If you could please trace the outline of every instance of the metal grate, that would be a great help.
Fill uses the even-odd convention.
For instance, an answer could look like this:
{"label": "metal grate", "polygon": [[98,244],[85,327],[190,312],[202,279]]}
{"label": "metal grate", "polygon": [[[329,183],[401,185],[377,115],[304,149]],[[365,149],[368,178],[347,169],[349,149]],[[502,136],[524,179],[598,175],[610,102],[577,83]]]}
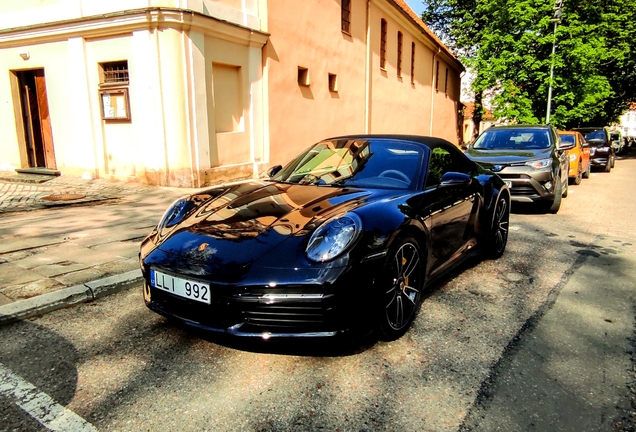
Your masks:
{"label": "metal grate", "polygon": [[120,61],[116,62],[103,63],[102,66],[104,79],[103,83],[120,83],[129,81],[129,77],[128,66],[127,61]]}
{"label": "metal grate", "polygon": [[41,200],[50,201],[70,201],[75,200],[82,199],[86,197],[86,195],[78,194],[51,194],[53,195],[48,195],[40,198]]}

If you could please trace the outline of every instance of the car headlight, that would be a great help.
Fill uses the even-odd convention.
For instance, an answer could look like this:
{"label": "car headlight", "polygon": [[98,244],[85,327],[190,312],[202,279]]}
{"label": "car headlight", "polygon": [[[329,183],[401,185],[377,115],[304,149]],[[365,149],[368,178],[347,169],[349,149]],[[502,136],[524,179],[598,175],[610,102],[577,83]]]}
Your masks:
{"label": "car headlight", "polygon": [[352,213],[345,214],[347,215],[338,216],[327,221],[314,231],[310,238],[306,248],[307,257],[311,260],[317,262],[325,262],[335,258],[347,249],[356,239],[361,231],[362,224],[358,216]]}
{"label": "car headlight", "polygon": [[166,211],[162,217],[158,225],[157,229],[160,231],[165,228],[173,226],[181,221],[185,215],[192,207],[192,202],[186,197],[182,197],[172,203]]}
{"label": "car headlight", "polygon": [[535,160],[526,162],[525,165],[532,167],[534,169],[542,169],[546,168],[551,167],[552,163],[552,159],[542,159],[540,160]]}

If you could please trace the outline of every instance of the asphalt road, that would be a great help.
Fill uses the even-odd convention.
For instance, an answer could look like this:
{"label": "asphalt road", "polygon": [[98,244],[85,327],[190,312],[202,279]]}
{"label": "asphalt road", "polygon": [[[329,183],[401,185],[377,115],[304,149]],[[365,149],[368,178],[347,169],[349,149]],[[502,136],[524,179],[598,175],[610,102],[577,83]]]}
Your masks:
{"label": "asphalt road", "polygon": [[610,174],[598,172],[579,186],[573,186],[558,215],[538,214],[525,207],[514,207],[507,251],[500,260],[468,262],[440,284],[428,296],[412,329],[396,343],[367,341],[353,346],[331,342],[239,343],[182,330],[144,308],[140,286],[97,301],[0,328],[0,431],[69,430],[134,431],[272,430],[513,431],[542,430],[605,431],[634,429],[634,373],[636,258],[635,201],[631,194],[636,188],[636,159],[622,158]]}

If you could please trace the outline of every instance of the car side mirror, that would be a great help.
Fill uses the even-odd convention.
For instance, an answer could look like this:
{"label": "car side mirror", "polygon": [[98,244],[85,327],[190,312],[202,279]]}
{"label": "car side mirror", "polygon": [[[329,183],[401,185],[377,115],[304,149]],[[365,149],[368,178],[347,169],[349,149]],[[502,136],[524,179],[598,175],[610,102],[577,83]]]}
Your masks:
{"label": "car side mirror", "polygon": [[454,186],[465,185],[470,184],[471,176],[467,174],[458,172],[448,172],[442,175],[439,185],[441,187],[445,187]]}
{"label": "car side mirror", "polygon": [[575,147],[575,143],[564,143],[561,141],[559,141],[557,148],[560,151],[564,151],[572,149]]}
{"label": "car side mirror", "polygon": [[589,147],[589,143],[587,142],[581,142],[581,146],[582,148],[586,148]]}
{"label": "car side mirror", "polygon": [[270,178],[274,176],[282,169],[282,165],[275,165],[277,166],[270,167],[266,172],[267,176]]}

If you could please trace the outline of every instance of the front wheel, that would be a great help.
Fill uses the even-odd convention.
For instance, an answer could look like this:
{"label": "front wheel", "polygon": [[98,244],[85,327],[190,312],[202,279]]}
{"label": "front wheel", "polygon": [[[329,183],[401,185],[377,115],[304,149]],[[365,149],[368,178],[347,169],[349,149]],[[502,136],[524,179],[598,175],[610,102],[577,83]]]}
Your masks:
{"label": "front wheel", "polygon": [[500,196],[494,211],[489,236],[487,248],[489,257],[495,259],[500,257],[503,255],[507,243],[509,224],[510,207],[508,199],[504,196]]}
{"label": "front wheel", "polygon": [[381,338],[387,341],[395,340],[402,336],[408,329],[416,315],[421,298],[424,281],[425,263],[421,260],[418,242],[413,237],[407,237],[398,242],[396,246],[391,248],[383,272],[379,286],[379,302],[377,310],[378,316],[378,328]]}
{"label": "front wheel", "polygon": [[560,179],[558,179],[555,188],[554,200],[549,202],[547,208],[548,206],[548,212],[552,214],[556,214],[559,211],[561,203],[562,197],[562,185]]}

